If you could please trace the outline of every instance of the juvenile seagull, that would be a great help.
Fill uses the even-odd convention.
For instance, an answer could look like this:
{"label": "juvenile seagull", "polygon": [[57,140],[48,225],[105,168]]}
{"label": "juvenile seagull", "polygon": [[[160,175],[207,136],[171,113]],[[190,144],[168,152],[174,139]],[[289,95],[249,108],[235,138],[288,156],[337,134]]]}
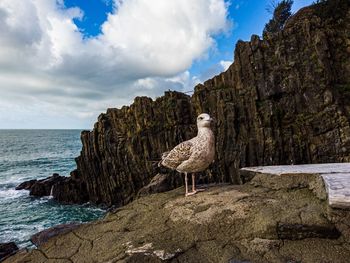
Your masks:
{"label": "juvenile seagull", "polygon": [[[214,135],[211,129],[211,124],[213,120],[208,114],[202,113],[197,118],[197,122],[198,132],[197,136],[187,141],[182,142],[170,151],[162,154],[160,165],[161,165],[185,174],[185,196],[193,195],[198,191],[195,187],[195,173],[198,172],[203,171],[213,162],[215,154],[215,140]],[[187,174],[192,172],[192,192],[188,192]]]}

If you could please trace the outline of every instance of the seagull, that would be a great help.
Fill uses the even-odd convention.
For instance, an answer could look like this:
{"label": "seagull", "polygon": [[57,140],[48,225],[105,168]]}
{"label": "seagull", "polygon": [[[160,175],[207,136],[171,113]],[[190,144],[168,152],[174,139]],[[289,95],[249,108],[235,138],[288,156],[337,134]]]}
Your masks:
{"label": "seagull", "polygon": [[[215,140],[213,132],[211,129],[211,125],[213,121],[209,114],[203,113],[197,117],[197,122],[198,132],[197,136],[187,141],[185,141],[179,144],[170,151],[162,154],[159,165],[172,169],[185,174],[185,196],[195,195],[200,190],[195,188],[195,173],[203,171],[214,161],[215,153]],[[192,191],[188,192],[187,174],[192,172]]]}

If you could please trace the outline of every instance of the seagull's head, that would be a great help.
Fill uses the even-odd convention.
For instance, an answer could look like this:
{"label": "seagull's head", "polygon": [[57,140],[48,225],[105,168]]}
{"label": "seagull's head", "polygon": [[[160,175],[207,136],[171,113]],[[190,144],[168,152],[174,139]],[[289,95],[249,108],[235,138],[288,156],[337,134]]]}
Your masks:
{"label": "seagull's head", "polygon": [[211,118],[209,114],[205,113],[200,114],[197,118],[197,124],[198,128],[205,127],[210,127],[212,122],[214,121],[213,118]]}

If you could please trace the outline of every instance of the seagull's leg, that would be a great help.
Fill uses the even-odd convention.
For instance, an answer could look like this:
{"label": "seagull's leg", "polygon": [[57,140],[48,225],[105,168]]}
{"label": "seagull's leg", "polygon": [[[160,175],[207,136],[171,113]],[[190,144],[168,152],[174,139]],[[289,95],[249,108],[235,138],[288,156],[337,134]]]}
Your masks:
{"label": "seagull's leg", "polygon": [[198,192],[205,191],[205,189],[201,188],[196,188],[195,185],[195,174],[193,174],[192,177],[192,184],[193,192],[194,194]]}
{"label": "seagull's leg", "polygon": [[186,194],[186,196],[188,196],[196,194],[197,192],[195,188],[195,173],[193,173],[192,176],[192,192]]}
{"label": "seagull's leg", "polygon": [[192,192],[196,193],[194,192],[196,192],[195,185],[195,173],[192,173]]}
{"label": "seagull's leg", "polygon": [[187,176],[187,172],[185,172],[185,196],[188,196],[188,189]]}

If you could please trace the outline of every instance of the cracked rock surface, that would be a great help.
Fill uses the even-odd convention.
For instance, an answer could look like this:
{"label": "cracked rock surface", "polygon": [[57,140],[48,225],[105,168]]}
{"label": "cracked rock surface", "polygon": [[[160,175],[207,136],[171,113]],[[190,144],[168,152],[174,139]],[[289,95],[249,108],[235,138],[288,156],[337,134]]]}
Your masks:
{"label": "cracked rock surface", "polygon": [[325,200],[319,197],[308,187],[290,187],[283,183],[283,187],[272,187],[258,185],[254,181],[240,186],[223,184],[209,186],[207,190],[196,195],[185,198],[182,187],[166,193],[160,193],[142,197],[123,207],[108,213],[104,219],[83,225],[65,234],[54,237],[36,249],[18,253],[5,261],[6,263],[25,262],[174,262],[331,262],[347,262],[350,257],[350,211],[330,209]]}

